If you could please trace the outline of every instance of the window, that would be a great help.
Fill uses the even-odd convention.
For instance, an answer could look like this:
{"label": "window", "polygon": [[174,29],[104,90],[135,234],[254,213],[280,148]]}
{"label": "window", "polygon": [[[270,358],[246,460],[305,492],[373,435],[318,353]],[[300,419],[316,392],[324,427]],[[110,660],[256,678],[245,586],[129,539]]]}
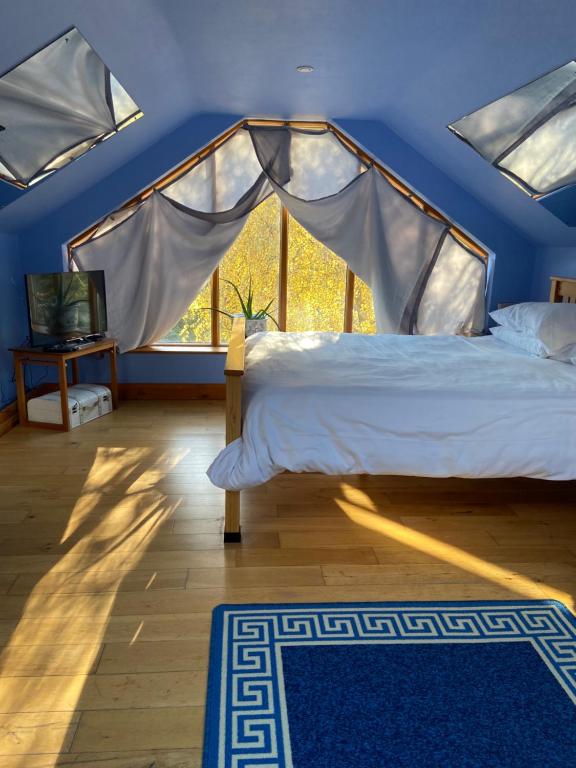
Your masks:
{"label": "window", "polygon": [[[226,316],[209,308],[214,308],[230,314],[238,313],[241,308],[236,294],[226,280],[235,283],[244,295],[251,279],[256,308],[264,307],[274,298],[270,313],[278,322],[281,329],[289,331],[351,331],[373,334],[376,330],[371,291],[368,286],[350,272],[343,260],[318,241],[283,209],[278,196],[272,195],[252,211],[244,228],[216,271],[183,317],[162,341],[170,343],[217,345],[228,343],[231,321]],[[269,321],[270,331],[276,327]]]}
{"label": "window", "polygon": [[0,77],[0,179],[24,189],[45,178],[112,136],[142,115],[137,105],[77,29],[73,28]]}
{"label": "window", "polygon": [[288,237],[287,330],[295,332],[310,331],[343,331],[346,279],[346,263],[309,234],[296,220],[289,216]]}
{"label": "window", "polygon": [[186,313],[162,341],[170,343],[197,344],[210,344],[212,339],[212,313],[206,310],[212,303],[212,281],[209,280],[191,305]]}
{"label": "window", "polygon": [[449,129],[457,136],[473,147],[481,156],[533,197],[541,197],[576,182],[576,105],[576,60],[567,64],[494,101],[449,125]]}
{"label": "window", "polygon": [[[233,282],[244,295],[251,278],[254,292],[255,309],[263,308],[274,298],[274,303],[270,308],[270,314],[277,319],[278,315],[279,262],[280,244],[280,222],[281,206],[278,198],[273,194],[253,211],[239,236],[222,260],[218,270],[220,280],[219,291],[219,307],[231,314],[241,311],[238,299],[232,287],[225,280]],[[223,315],[218,315],[220,326],[220,343],[228,343],[231,325],[230,319]]]}
{"label": "window", "polygon": [[373,303],[372,294],[370,288],[361,279],[356,276],[354,282],[354,295],[352,329],[355,333],[372,334],[377,332]]}
{"label": "window", "polygon": [[[400,196],[443,225],[467,255],[477,255],[484,267],[488,257],[486,251],[335,127],[328,123],[260,119],[243,119],[122,206],[67,243],[70,267],[84,269],[91,263],[101,264],[109,250],[97,240],[141,211],[145,217],[155,212],[145,203],[156,190],[160,195],[153,200],[166,200],[189,209],[189,214],[200,220],[202,212],[228,215],[213,220],[225,222],[235,217],[237,222],[228,234],[236,236],[227,241],[228,253],[219,250],[220,266],[208,277],[217,260],[202,263],[201,280],[208,280],[193,303],[159,343],[207,345],[216,350],[230,338],[230,316],[240,313],[241,303],[232,283],[245,295],[251,283],[254,303],[252,309],[268,309],[282,331],[321,331],[375,333],[376,328],[372,291],[339,257],[298,223],[273,193],[275,175],[283,188],[305,200],[319,200],[346,186],[371,165]],[[195,278],[170,320],[185,310],[187,296],[197,290],[201,281]],[[186,239],[176,237],[168,246],[187,252]],[[416,327],[416,318],[410,313],[410,331]],[[252,210],[248,216],[237,218],[238,213]],[[421,231],[412,227],[411,231],[416,237]],[[192,225],[189,237],[197,235]],[[364,178],[379,178],[375,173]],[[364,277],[364,267],[357,266]]]}

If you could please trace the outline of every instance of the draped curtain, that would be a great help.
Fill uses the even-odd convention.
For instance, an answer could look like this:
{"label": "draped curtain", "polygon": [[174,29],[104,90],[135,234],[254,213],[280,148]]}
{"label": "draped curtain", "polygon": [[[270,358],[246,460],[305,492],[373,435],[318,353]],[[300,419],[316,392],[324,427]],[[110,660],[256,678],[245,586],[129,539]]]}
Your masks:
{"label": "draped curtain", "polygon": [[484,327],[485,264],[450,235],[448,224],[428,215],[397,191],[374,166],[367,166],[330,130],[310,131],[287,127],[243,127],[179,179],[129,209],[123,209],[109,217],[87,241],[72,250],[72,263],[78,270],[105,269],[110,331],[118,340],[121,352],[153,342],[165,335],[179,321],[240,232],[251,210],[275,192],[293,217],[315,237],[342,258],[371,289],[379,333],[450,333]]}

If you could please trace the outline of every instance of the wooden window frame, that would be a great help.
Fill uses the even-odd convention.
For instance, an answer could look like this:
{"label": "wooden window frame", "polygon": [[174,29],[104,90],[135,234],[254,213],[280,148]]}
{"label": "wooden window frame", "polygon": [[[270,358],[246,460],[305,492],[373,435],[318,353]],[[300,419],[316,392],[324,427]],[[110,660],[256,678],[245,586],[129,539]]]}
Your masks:
{"label": "wooden window frame", "polygon": [[[205,159],[240,129],[247,126],[293,127],[305,129],[331,132],[352,152],[357,156],[362,167],[369,165],[375,166],[395,189],[427,214],[447,224],[453,237],[488,263],[489,252],[400,180],[385,167],[357,145],[336,126],[326,121],[273,120],[253,118],[241,120],[192,156],[122,205],[118,210],[123,210],[144,201],[155,191],[165,188]],[[278,324],[281,331],[286,331],[288,294],[289,214],[285,206],[281,204],[280,216],[279,286],[278,291]],[[211,343],[162,342],[162,348],[173,347],[177,350],[182,347],[191,347],[208,350],[224,347],[220,340],[219,316],[217,310],[220,301],[219,268],[211,276],[211,298],[213,310],[211,321]],[[346,266],[345,297],[342,331],[349,333],[353,331],[355,274]],[[110,214],[109,213],[94,225],[80,234],[68,243],[67,247],[69,268],[72,266],[72,249],[88,241]]]}

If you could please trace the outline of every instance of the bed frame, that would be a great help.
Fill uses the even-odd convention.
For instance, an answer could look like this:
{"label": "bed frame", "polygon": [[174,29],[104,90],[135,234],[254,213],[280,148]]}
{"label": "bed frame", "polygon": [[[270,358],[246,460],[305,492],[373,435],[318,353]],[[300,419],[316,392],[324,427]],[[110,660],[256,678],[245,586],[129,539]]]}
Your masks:
{"label": "bed frame", "polygon": [[553,303],[576,303],[576,278],[554,277],[554,276],[550,278],[551,284],[549,301]]}
{"label": "bed frame", "polygon": [[[242,436],[242,379],[245,369],[245,318],[234,318],[225,367],[226,389],[226,444]],[[225,512],[224,543],[238,542],[241,540],[240,519],[240,491],[225,491]],[[576,303],[576,278],[551,277],[550,302],[557,303],[561,302]]]}

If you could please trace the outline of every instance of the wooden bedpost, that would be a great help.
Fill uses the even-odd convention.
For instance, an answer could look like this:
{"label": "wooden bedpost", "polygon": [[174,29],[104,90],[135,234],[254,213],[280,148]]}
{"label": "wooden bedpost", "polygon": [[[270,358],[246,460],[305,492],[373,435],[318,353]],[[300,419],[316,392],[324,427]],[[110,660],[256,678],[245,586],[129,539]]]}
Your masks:
{"label": "wooden bedpost", "polygon": [[553,303],[571,303],[576,304],[576,278],[570,278],[554,276],[550,278],[551,283],[550,296],[549,301]]}
{"label": "wooden bedpost", "polygon": [[549,301],[552,303],[558,303],[561,299],[559,292],[560,287],[561,283],[561,279],[557,277],[550,277],[550,292]]}
{"label": "wooden bedpost", "polygon": [[[242,435],[242,377],[244,373],[245,343],[245,317],[237,317],[233,321],[225,367],[226,387],[226,444],[230,443]],[[241,541],[240,522],[240,491],[227,491],[225,493],[225,516],[224,539],[225,543]]]}

